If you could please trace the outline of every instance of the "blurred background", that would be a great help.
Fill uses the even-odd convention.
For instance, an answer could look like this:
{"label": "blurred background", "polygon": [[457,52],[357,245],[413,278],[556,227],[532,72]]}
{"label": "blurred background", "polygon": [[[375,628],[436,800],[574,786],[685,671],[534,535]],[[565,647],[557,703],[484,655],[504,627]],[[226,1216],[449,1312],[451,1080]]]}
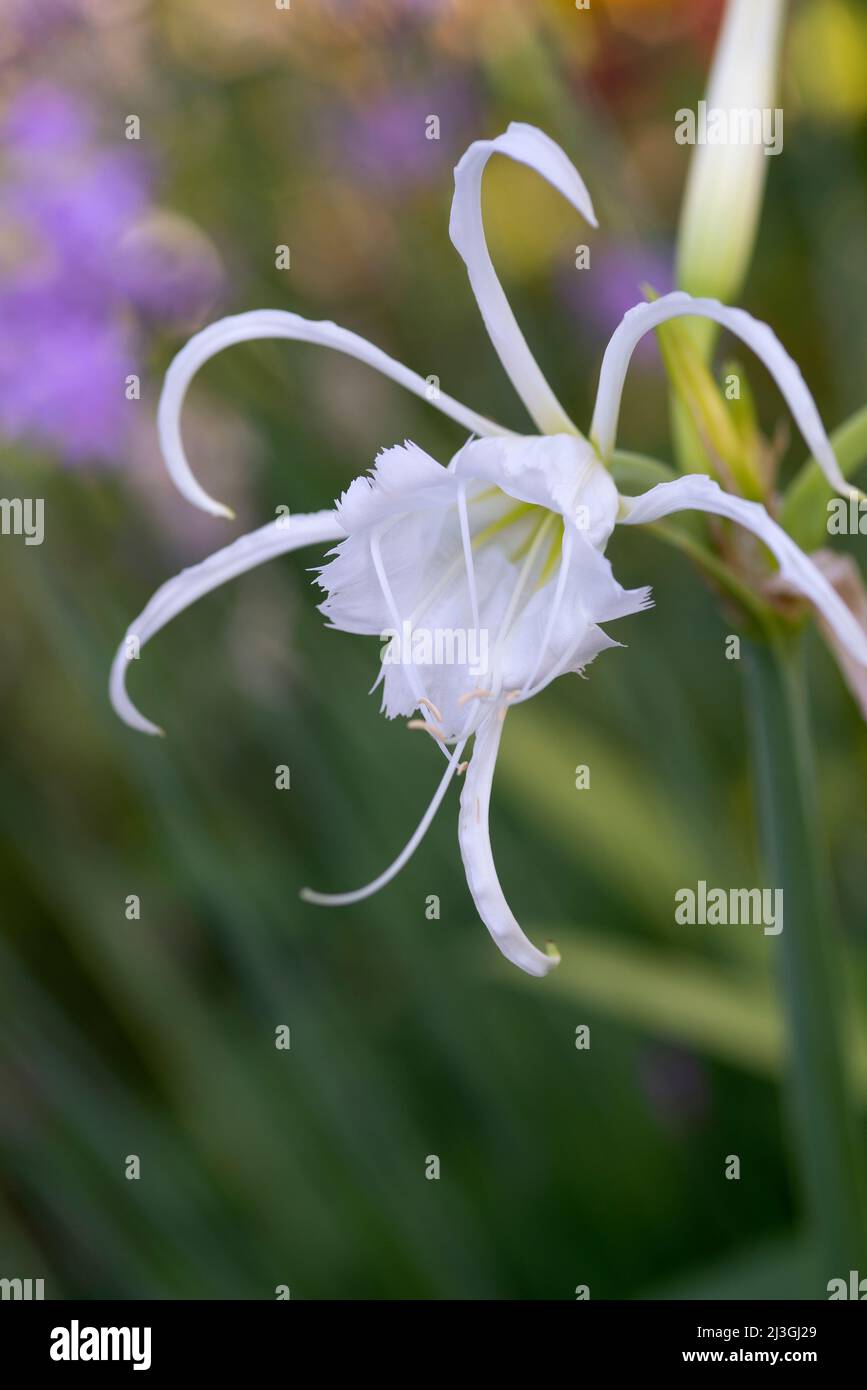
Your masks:
{"label": "blurred background", "polygon": [[[756,857],[740,670],[720,657],[730,622],[685,560],[647,536],[616,537],[610,553],[624,585],[653,584],[658,607],[616,626],[629,651],[607,653],[583,680],[563,680],[509,720],[495,786],[492,835],[505,891],[530,936],[558,942],[564,962],[545,982],[526,978],[500,958],[475,915],[459,862],[454,792],[409,867],[380,897],[334,913],[298,902],[301,885],[336,891],[368,881],[397,853],[441,774],[435,748],[378,715],[376,642],[324,629],[304,552],[255,571],[183,615],[130,673],[133,697],[170,735],[153,741],[122,727],[107,705],[108,666],[128,623],[163,579],[276,512],[324,507],[389,444],[411,438],[446,462],[462,432],[360,364],[294,343],[245,344],[207,365],[188,396],[184,435],[198,476],[239,513],[232,525],[194,512],[165,479],[153,423],[163,370],[190,332],[217,315],[268,305],[336,321],[363,334],[476,409],[520,430],[527,423],[487,339],[447,230],[453,165],[469,141],[528,119],[560,141],[586,177],[602,227],[593,233],[531,173],[499,160],[485,178],[486,222],[495,263],[532,348],[570,414],[587,424],[606,338],[645,283],[671,289],[674,229],[689,152],[673,142],[674,110],[700,99],[720,13],[718,0],[535,0],[294,0],[286,11],[267,0],[5,0],[0,18],[0,492],[45,501],[45,544],[0,538],[2,754],[0,758],[0,1275],[46,1278],[46,1297],[269,1298],[284,1284],[295,1298],[570,1298],[585,1284],[593,1297],[824,1296],[805,1240],[779,1087],[782,1035],[767,941],[755,927],[683,932],[672,921],[677,887],[764,883]],[[772,323],[802,368],[830,427],[867,398],[867,12],[858,0],[812,0],[792,7],[784,60],[785,154],[772,161],[760,243],[742,304]],[[847,953],[855,1074],[867,1106],[866,733],[825,648],[813,638],[810,650],[824,814]],[[665,377],[654,345],[638,356],[624,402],[622,445],[670,458]],[[767,430],[784,414],[766,376],[750,366]],[[726,1155],[741,1155],[741,1182],[724,1180]],[[275,790],[276,765],[291,767],[291,791]],[[591,245],[591,270],[574,268],[578,243]],[[576,765],[590,765],[591,790],[575,790]],[[440,116],[441,140],[423,138],[427,115]],[[126,1156],[140,1156],[141,1180],[125,1178]],[[580,1024],[591,1026],[590,1051],[574,1046]],[[436,1154],[442,1178],[425,1180],[426,1156]],[[291,269],[275,268],[277,246],[290,247]]]}

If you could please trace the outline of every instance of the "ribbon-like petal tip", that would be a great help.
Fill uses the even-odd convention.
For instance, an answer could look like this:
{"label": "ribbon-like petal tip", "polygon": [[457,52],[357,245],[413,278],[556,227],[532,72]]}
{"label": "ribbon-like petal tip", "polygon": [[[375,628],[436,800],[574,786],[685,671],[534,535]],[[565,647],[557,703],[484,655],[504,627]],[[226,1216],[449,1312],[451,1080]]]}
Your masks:
{"label": "ribbon-like petal tip", "polygon": [[127,655],[126,642],[129,638],[129,633],[124,644],[119,648],[113,661],[109,684],[109,697],[112,708],[123,723],[136,731],[152,736],[166,737],[165,732],[162,728],[143,716],[133,703],[126,690],[126,674],[132,659]]}
{"label": "ribbon-like petal tip", "polygon": [[167,737],[166,732],[163,728],[148,720],[142,716],[138,716],[136,719],[124,718],[124,722],[130,727],[149,736],[163,738]]}
{"label": "ribbon-like petal tip", "polygon": [[561,963],[562,957],[558,948],[554,942],[550,939],[545,941],[545,951],[552,963],[551,968],[555,968]]}
{"label": "ribbon-like petal tip", "polygon": [[191,502],[201,510],[212,516],[231,521],[237,520],[235,510],[212,497],[201,488],[197,488],[196,495],[187,497]]}
{"label": "ribbon-like petal tip", "polygon": [[166,732],[163,728],[143,716],[125,695],[122,702],[112,697],[112,704],[118,717],[131,729],[149,736],[163,738],[167,737]]}
{"label": "ribbon-like petal tip", "polygon": [[164,736],[164,731],[139,713],[126,691],[127,670],[152,637],[193,603],[231,579],[271,559],[309,544],[326,543],[343,538],[345,533],[335,511],[330,509],[322,512],[294,515],[291,527],[282,527],[273,521],[246,536],[241,537],[162,585],[130,627],[113,661],[109,685],[110,699],[114,709],[123,722],[143,733]]}
{"label": "ribbon-like petal tip", "polygon": [[167,737],[166,732],[163,728],[141,714],[128,698],[124,691],[121,700],[112,695],[112,704],[118,717],[131,729],[149,736],[163,738]]}
{"label": "ribbon-like petal tip", "polygon": [[538,949],[525,935],[509,907],[498,879],[493,859],[489,827],[489,808],[493,775],[503,724],[497,716],[491,715],[477,728],[473,753],[466,774],[460,803],[459,842],[469,889],[479,914],[498,948],[507,959],[531,976],[542,977],[557,965],[557,958]]}
{"label": "ribbon-like petal tip", "polygon": [[449,757],[449,761],[436,790],[424,814],[414,832],[400,853],[385,870],[373,880],[359,889],[344,893],[326,894],[304,887],[300,892],[301,900],[321,906],[345,906],[354,904],[374,895],[393,880],[412,856],[424,837],[460,764],[461,756],[466,743],[466,739],[459,741]]}
{"label": "ribbon-like petal tip", "polygon": [[772,518],[760,504],[727,493],[713,480],[703,475],[690,474],[670,482],[660,484],[635,499],[623,498],[625,513],[622,519],[626,524],[646,524],[680,511],[696,510],[726,517],[756,535],[777,560],[781,580],[809,602],[820,613],[843,647],[860,666],[867,667],[867,636],[853,613],[816,565]]}

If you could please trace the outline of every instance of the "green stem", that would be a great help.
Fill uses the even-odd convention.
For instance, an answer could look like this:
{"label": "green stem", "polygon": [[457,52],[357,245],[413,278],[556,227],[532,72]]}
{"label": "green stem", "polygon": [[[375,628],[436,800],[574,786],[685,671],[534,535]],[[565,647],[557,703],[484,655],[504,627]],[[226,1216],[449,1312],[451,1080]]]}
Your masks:
{"label": "green stem", "polygon": [[831,924],[829,876],[817,812],[800,638],[789,636],[750,646],[748,664],[757,803],[766,864],[774,887],[783,888],[784,928],[776,941],[780,956],[782,1005],[787,1027],[789,1108],[801,1167],[800,1179],[822,1275],[822,1293],[829,1278],[847,1278],[851,1268],[867,1273],[867,1218],[858,1130],[842,1045],[844,1002],[837,936]]}
{"label": "green stem", "polygon": [[758,631],[767,632],[772,619],[770,611],[750,586],[742,581],[737,573],[727,565],[712,551],[676,523],[655,523],[646,523],[644,529],[669,545],[681,551],[733,598],[739,602],[745,614],[749,615]]}

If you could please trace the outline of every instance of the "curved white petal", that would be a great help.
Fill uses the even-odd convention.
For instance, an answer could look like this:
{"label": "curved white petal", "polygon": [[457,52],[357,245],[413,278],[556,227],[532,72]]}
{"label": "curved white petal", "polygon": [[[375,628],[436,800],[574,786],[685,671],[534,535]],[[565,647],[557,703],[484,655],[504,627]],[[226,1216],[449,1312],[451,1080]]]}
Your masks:
{"label": "curved white petal", "polygon": [[714,299],[696,298],[678,291],[651,302],[638,305],[629,310],[611,338],[603,359],[590,436],[604,460],[614,449],[623,388],[632,353],[642,337],[669,319],[685,316],[709,318],[742,339],[762,361],[777,383],[799,427],[813,457],[818,461],[832,486],[844,496],[856,492],[843,477],[814,401],[798,367],[769,326],[740,309],[726,307]]}
{"label": "curved white petal", "polygon": [[140,615],[131,623],[114,659],[110,680],[110,698],[115,711],[125,723],[145,733],[162,734],[163,730],[140,714],[126,692],[126,675],[129,664],[137,658],[146,642],[176,616],[199,599],[229,580],[275,557],[307,545],[345,538],[345,532],[333,510],[278,519],[240,538],[164,583],[154,594]]}
{"label": "curved white petal", "polygon": [[159,403],[158,424],[161,447],[169,473],[181,493],[195,505],[212,514],[232,517],[232,511],[211,497],[199,484],[192,472],[183,447],[180,425],[180,416],[185,395],[192,378],[202,365],[225,348],[244,341],[267,339],[290,339],[331,348],[362,361],[404,386],[474,433],[485,436],[511,433],[441,392],[432,393],[424,378],[399,363],[358,335],[327,321],[309,321],[294,313],[274,310],[259,310],[225,318],[196,334],[175,357],[168,370]]}
{"label": "curved white petal", "polygon": [[757,535],[777,559],[782,580],[814,605],[845,649],[860,664],[867,665],[867,636],[853,614],[815,564],[768,514],[759,503],[747,501],[723,491],[716,482],[703,475],[689,475],[674,481],[660,484],[638,498],[622,498],[621,521],[630,524],[650,523],[668,514],[684,510],[699,510],[727,517]]}
{"label": "curved white petal", "polygon": [[374,895],[395,878],[412,856],[423,840],[453,778],[461,759],[466,740],[459,742],[449,756],[449,761],[432,799],[412,836],[395,860],[379,875],[369,883],[359,889],[337,894],[327,894],[304,887],[300,892],[300,897],[307,902],[324,906],[341,906],[350,905]]}
{"label": "curved white petal", "polygon": [[450,238],[466,264],[472,287],[491,340],[519,396],[542,433],[580,433],[554,395],[526,343],[495,272],[486,244],[481,205],[481,185],[485,167],[492,154],[500,153],[535,170],[559,191],[594,228],[597,224],[590,197],[578,172],[559,145],[533,126],[511,122],[506,132],[493,139],[473,142],[455,168],[455,187],[450,220]]}
{"label": "curved white petal", "polygon": [[525,972],[536,977],[545,976],[558,962],[559,956],[546,954],[536,948],[524,934],[506,902],[495,868],[490,840],[489,809],[493,775],[503,724],[496,711],[479,726],[461,797],[459,823],[459,842],[468,885],[478,911],[497,946],[506,957]]}

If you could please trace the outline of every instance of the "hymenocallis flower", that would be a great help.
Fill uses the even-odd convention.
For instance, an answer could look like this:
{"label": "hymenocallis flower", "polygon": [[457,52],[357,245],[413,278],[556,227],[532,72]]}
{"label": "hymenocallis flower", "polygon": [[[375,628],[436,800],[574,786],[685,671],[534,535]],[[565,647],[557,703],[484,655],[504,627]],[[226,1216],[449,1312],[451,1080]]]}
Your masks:
{"label": "hymenocallis flower", "polygon": [[[829,582],[760,504],[723,490],[708,476],[686,475],[653,487],[639,496],[620,496],[610,470],[625,378],[633,351],[643,336],[673,317],[704,316],[731,331],[755,351],[774,377],[813,455],[838,491],[850,493],[802,375],[769,327],[739,310],[680,292],[631,308],[614,332],[604,355],[589,434],[582,434],[555,398],[515,321],[488,254],[482,221],[481,184],[488,158],[499,152],[537,171],[595,226],[595,215],[585,184],[561,148],[532,126],[513,123],[502,136],[472,144],[456,168],[450,235],[466,266],[490,338],[538,433],[516,435],[429,387],[425,380],[358,336],[329,322],[311,322],[288,312],[257,311],[222,320],[191,339],[169,368],[159,408],[159,431],[168,469],[180,491],[196,505],[216,515],[232,515],[204,491],[191,472],[181,441],[180,412],[188,384],[203,362],[234,343],[261,338],[287,338],[325,346],[358,358],[431,402],[472,433],[446,467],[410,442],[383,450],[370,474],[355,479],[331,510],[279,519],[242,538],[162,586],[130,627],[113,664],[110,697],[125,722],[149,734],[161,731],[137,711],[125,691],[126,669],[143,645],[183,609],[228,580],[278,555],[309,545],[333,545],[316,581],[327,596],[320,607],[335,629],[389,638],[381,657],[382,710],[389,717],[410,716],[440,744],[447,765],[418,828],[394,863],[365,888],[332,896],[304,890],[309,902],[350,904],[377,891],[399,871],[420,843],[454,776],[466,772],[460,803],[459,841],[468,884],[480,916],[503,954],[531,975],[543,976],[560,959],[554,950],[540,950],[528,940],[506,902],[493,862],[488,821],[493,776],[505,715],[564,673],[582,673],[601,651],[618,645],[601,625],[649,606],[649,589],[626,590],[617,582],[604,550],[616,525],[643,525],[684,509],[714,513],[753,532],[776,559],[781,580],[811,604],[849,657],[867,668],[867,636]],[[445,652],[434,643],[414,643],[418,633],[464,635]],[[462,761],[470,739],[475,740],[469,762]]]}

